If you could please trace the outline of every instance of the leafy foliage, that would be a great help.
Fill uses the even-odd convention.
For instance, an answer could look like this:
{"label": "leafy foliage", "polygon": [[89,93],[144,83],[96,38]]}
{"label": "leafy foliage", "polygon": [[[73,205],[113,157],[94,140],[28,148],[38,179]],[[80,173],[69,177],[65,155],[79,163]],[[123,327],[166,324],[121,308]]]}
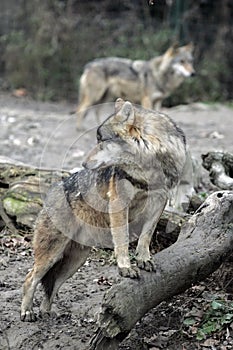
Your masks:
{"label": "leafy foliage", "polygon": [[220,300],[216,299],[211,302],[206,310],[203,314],[201,318],[193,316],[184,319],[183,324],[188,327],[195,327],[196,331],[195,331],[197,340],[203,340],[207,337],[212,335],[213,333],[221,331],[225,326],[233,322],[233,303],[225,300]]}

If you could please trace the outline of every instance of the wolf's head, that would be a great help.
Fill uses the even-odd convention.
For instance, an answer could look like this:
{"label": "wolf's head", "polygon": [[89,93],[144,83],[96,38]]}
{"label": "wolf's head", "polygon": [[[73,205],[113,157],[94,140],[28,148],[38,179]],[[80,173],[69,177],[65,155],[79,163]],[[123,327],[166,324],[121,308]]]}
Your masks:
{"label": "wolf's head", "polygon": [[140,132],[135,123],[136,121],[135,111],[132,104],[119,98],[115,103],[115,113],[106,119],[97,129],[97,139],[98,143],[96,147],[92,150],[83,164],[85,168],[94,169],[100,167],[113,165],[119,162],[121,163],[131,158],[133,148],[130,148],[129,143],[136,139],[140,138]]}
{"label": "wolf's head", "polygon": [[195,75],[195,71],[193,65],[193,53],[194,47],[192,43],[189,44],[181,47],[178,47],[175,45],[168,49],[165,54],[163,60],[162,65],[165,67],[169,65],[172,69],[175,75],[178,76],[186,78],[186,77],[190,77]]}
{"label": "wolf's head", "polygon": [[101,167],[113,166],[121,164],[122,166],[141,167],[145,168],[150,167],[156,167],[157,159],[168,153],[175,156],[178,148],[182,155],[185,151],[184,140],[184,136],[180,129],[176,126],[168,116],[151,110],[147,110],[139,106],[134,105],[128,101],[118,98],[115,103],[115,113],[105,120],[99,127],[97,131],[97,137],[98,143],[96,147],[91,151],[83,165],[85,168],[94,169]]}

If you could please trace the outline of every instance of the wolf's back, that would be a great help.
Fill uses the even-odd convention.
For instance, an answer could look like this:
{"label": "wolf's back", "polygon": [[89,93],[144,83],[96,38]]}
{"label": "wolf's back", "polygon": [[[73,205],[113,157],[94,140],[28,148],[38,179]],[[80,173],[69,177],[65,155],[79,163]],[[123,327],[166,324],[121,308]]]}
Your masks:
{"label": "wolf's back", "polygon": [[106,78],[111,77],[118,77],[123,79],[132,80],[137,80],[143,64],[143,61],[134,61],[129,59],[116,57],[109,57],[107,58],[95,59],[95,60],[89,63],[85,66],[85,70],[86,72],[91,70],[102,71],[105,73]]}

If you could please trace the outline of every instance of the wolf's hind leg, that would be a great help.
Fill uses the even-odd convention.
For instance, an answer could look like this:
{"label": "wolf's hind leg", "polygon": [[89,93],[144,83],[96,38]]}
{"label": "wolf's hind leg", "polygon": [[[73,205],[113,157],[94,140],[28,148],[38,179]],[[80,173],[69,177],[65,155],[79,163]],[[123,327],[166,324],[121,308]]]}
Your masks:
{"label": "wolf's hind leg", "polygon": [[36,288],[39,282],[40,282],[47,272],[56,262],[56,261],[60,259],[62,252],[63,248],[62,247],[59,253],[57,249],[50,249],[49,254],[44,254],[43,257],[40,256],[41,259],[35,259],[34,267],[27,275],[23,287],[23,297],[21,307],[21,321],[35,321],[36,317],[33,311],[33,299]]}
{"label": "wolf's hind leg", "polygon": [[58,261],[62,258],[64,250],[70,238],[64,236],[51,226],[51,224],[48,220],[47,216],[43,217],[43,215],[41,215],[36,228],[34,239],[34,247],[35,259],[33,268],[27,275],[23,287],[23,295],[21,307],[21,321],[35,321],[35,316],[33,310],[33,299],[36,288],[38,284],[43,278],[46,274],[54,265]]}
{"label": "wolf's hind leg", "polygon": [[67,246],[64,252],[62,259],[55,264],[46,274],[42,279],[42,283],[45,292],[45,296],[40,306],[40,312],[42,316],[50,313],[52,304],[54,297],[63,283],[75,273],[83,264],[86,260],[90,252],[90,247],[80,245],[80,244],[74,241],[70,241]]}
{"label": "wolf's hind leg", "polygon": [[27,274],[23,287],[23,298],[21,306],[21,310],[20,317],[22,321],[29,321],[31,322],[36,320],[35,313],[34,315],[33,308],[33,297],[37,286],[40,281],[41,277],[42,275],[43,277],[43,268],[39,273],[40,268],[34,266],[34,268]]}

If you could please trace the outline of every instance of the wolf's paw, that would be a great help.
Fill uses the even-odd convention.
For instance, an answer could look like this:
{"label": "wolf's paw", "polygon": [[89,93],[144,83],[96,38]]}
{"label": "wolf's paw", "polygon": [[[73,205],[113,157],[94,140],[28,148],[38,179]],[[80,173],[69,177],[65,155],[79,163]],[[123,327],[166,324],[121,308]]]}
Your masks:
{"label": "wolf's paw", "polygon": [[21,321],[31,322],[35,322],[36,320],[37,319],[35,314],[32,309],[30,310],[21,311],[21,313],[20,317]]}
{"label": "wolf's paw", "polygon": [[133,267],[126,267],[118,268],[119,270],[119,274],[123,277],[128,277],[133,279],[141,277],[140,276],[140,270],[135,266],[136,267],[132,266]]}
{"label": "wolf's paw", "polygon": [[141,269],[145,270],[149,272],[156,271],[156,266],[152,260],[151,259],[149,260],[137,260],[137,266]]}

